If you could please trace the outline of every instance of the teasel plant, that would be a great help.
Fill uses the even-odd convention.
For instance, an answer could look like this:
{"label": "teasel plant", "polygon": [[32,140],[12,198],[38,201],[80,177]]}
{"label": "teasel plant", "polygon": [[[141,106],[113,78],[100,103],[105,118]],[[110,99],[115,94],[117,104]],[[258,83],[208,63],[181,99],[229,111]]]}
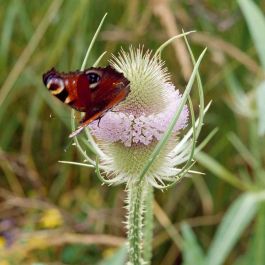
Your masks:
{"label": "teasel plant", "polygon": [[[153,188],[164,190],[178,183],[183,177],[201,173],[191,169],[195,163],[194,155],[205,146],[215,132],[214,131],[196,147],[196,143],[202,127],[204,115],[209,107],[204,105],[204,98],[202,85],[198,69],[206,50],[204,50],[196,61],[186,37],[190,32],[183,33],[170,39],[160,46],[155,52],[145,51],[143,47],[130,47],[129,51],[121,50],[117,57],[113,55],[110,64],[115,70],[122,73],[130,82],[130,92],[126,99],[105,114],[100,121],[94,121],[85,129],[86,141],[80,141],[78,137],[74,137],[74,143],[86,162],[59,161],[65,163],[94,168],[97,175],[104,184],[111,185],[124,184],[127,195],[125,202],[127,213],[125,224],[127,229],[128,245],[128,260],[127,265],[137,265],[150,264],[152,256],[153,204]],[[162,50],[173,41],[183,36],[194,65],[193,71],[182,95],[170,81],[170,76],[161,57]],[[199,98],[199,110],[198,116],[196,120],[190,94],[196,79]],[[105,15],[92,39],[81,67],[84,70],[90,52],[105,19]],[[74,111],[72,111],[71,125],[73,132],[75,129],[75,118]],[[105,55],[105,51],[97,60],[93,66],[97,66],[101,59]],[[94,159],[86,154],[88,150],[95,155]],[[185,128],[185,134],[180,133]]]}

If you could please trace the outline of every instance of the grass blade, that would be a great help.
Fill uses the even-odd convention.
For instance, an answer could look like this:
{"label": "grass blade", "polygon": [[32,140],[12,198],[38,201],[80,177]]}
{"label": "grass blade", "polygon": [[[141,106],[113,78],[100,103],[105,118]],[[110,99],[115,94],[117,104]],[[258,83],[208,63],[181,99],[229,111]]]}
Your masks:
{"label": "grass blade", "polygon": [[205,153],[201,151],[195,154],[195,158],[199,163],[212,172],[218,177],[237,188],[243,190],[250,188],[247,183],[242,182],[242,180],[240,180],[231,172],[224,167],[218,162]]}
{"label": "grass blade", "polygon": [[265,133],[265,114],[264,116],[265,110],[265,106],[264,102],[265,96],[265,81],[264,81],[258,86],[257,91],[256,97],[258,116],[258,132],[260,136],[263,136]]}
{"label": "grass blade", "polygon": [[264,253],[265,245],[265,207],[264,203],[263,203],[260,208],[259,212],[257,216],[256,228],[255,235],[254,235],[252,247],[253,255],[254,261],[253,259],[253,264],[258,265],[264,265],[265,263],[265,251]]}
{"label": "grass blade", "polygon": [[251,0],[239,0],[238,2],[245,18],[251,35],[258,53],[261,64],[264,70],[265,70],[265,48],[264,50],[265,36],[264,32],[265,30],[265,18],[261,11],[255,3]]}
{"label": "grass blade", "polygon": [[183,238],[183,247],[182,252],[184,260],[184,261],[183,265],[195,265],[193,264],[200,265],[204,265],[205,263],[205,257],[203,251],[200,246],[194,233],[191,228],[188,224],[185,223],[181,225],[181,230]]}
{"label": "grass blade", "polygon": [[231,206],[228,210],[223,219],[222,223],[220,224],[216,234],[210,247],[209,252],[207,258],[207,265],[219,265],[223,264],[230,252],[245,229],[253,219],[255,217],[257,209],[258,197],[251,193],[245,193],[238,198]]}

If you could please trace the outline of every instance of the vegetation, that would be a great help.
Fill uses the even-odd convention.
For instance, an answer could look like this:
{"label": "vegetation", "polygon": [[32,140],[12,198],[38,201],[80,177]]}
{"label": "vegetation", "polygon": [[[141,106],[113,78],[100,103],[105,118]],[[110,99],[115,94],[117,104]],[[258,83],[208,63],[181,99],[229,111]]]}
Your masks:
{"label": "vegetation", "polygon": [[[206,103],[213,101],[205,118],[199,144],[217,127],[218,131],[202,151],[196,154],[197,162],[193,169],[205,173],[187,178],[164,192],[155,191],[154,212],[155,217],[152,264],[157,265],[231,265],[265,265],[265,152],[264,145],[265,123],[265,34],[265,2],[261,0],[215,1],[172,1],[154,0],[150,1],[58,0],[42,1],[16,0],[2,1],[0,7],[0,87],[0,265],[37,265],[74,264],[123,265],[126,259],[124,217],[126,213],[123,203],[125,186],[102,186],[93,168],[62,164],[57,161],[65,160],[79,162],[83,160],[72,140],[68,138],[71,128],[71,110],[52,97],[42,83],[42,74],[54,66],[61,71],[72,71],[80,68],[88,46],[101,19],[108,12],[105,22],[90,55],[87,65],[92,65],[103,52],[108,51],[99,64],[107,65],[112,53],[116,55],[122,46],[126,50],[132,45],[137,47],[143,44],[145,48],[155,50],[167,39],[182,32],[182,28],[186,31],[197,30],[187,37],[197,58],[204,48],[209,47],[200,67]],[[165,49],[162,55],[177,87],[183,92],[192,71],[192,63],[183,39],[178,39]],[[192,98],[198,114],[198,96],[195,89]]]}

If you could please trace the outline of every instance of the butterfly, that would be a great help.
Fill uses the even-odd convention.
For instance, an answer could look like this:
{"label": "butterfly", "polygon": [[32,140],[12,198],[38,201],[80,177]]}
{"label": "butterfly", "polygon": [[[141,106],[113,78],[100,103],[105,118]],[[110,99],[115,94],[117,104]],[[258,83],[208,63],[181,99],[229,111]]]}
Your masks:
{"label": "butterfly", "polygon": [[103,68],[96,68],[92,67],[84,70],[85,71],[78,71],[66,73],[60,73],[53,68],[43,75],[43,82],[50,92],[61,101],[79,112],[85,112],[84,118],[80,122],[80,124],[77,129],[69,135],[70,138],[75,136],[81,132],[85,127],[93,121],[99,119],[108,111],[126,98],[130,91],[129,82],[122,73],[120,73],[110,66]]}

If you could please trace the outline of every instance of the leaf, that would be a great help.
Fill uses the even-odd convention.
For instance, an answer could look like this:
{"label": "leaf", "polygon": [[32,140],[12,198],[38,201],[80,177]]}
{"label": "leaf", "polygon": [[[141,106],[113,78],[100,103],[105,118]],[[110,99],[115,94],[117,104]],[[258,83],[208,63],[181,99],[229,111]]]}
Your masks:
{"label": "leaf", "polygon": [[202,165],[221,179],[234,186],[240,189],[245,189],[247,184],[238,179],[234,174],[223,166],[217,161],[205,153],[201,151],[195,155],[195,159]]}
{"label": "leaf", "polygon": [[182,252],[184,261],[183,265],[195,265],[193,264],[200,265],[204,265],[205,263],[205,256],[202,249],[201,248],[193,231],[190,226],[186,223],[181,224],[181,230],[183,238],[183,247]]}
{"label": "leaf", "polygon": [[253,259],[253,264],[258,265],[264,265],[265,263],[265,250],[264,252],[265,246],[265,207],[264,203],[262,204],[257,217],[257,221],[255,225],[255,235],[254,235],[252,247],[253,255],[254,261]]}
{"label": "leaf", "polygon": [[239,5],[245,17],[250,33],[252,37],[259,56],[260,61],[263,68],[265,71],[265,48],[264,50],[265,36],[264,32],[265,30],[265,18],[261,11],[255,3],[251,0],[238,0]]}
{"label": "leaf", "polygon": [[258,194],[250,193],[245,193],[238,198],[231,206],[225,215],[221,224],[220,224],[209,250],[206,264],[211,265],[219,265],[223,264],[230,252],[245,229],[255,216],[257,209],[257,204],[260,200],[260,196]]}
{"label": "leaf", "polygon": [[108,259],[105,260],[99,263],[99,265],[124,265],[127,259],[127,248],[125,245],[118,249],[118,250],[113,256]]}
{"label": "leaf", "polygon": [[263,136],[265,133],[265,106],[264,102],[265,96],[265,81],[263,81],[257,88],[256,98],[258,113],[258,132],[260,136]]}
{"label": "leaf", "polygon": [[234,265],[247,265],[251,264],[260,265],[264,265],[265,263],[265,251],[264,253],[265,245],[265,207],[264,202],[261,206],[257,215],[257,220],[255,223],[255,231],[253,236],[248,244],[247,251],[243,254],[238,257]]}

